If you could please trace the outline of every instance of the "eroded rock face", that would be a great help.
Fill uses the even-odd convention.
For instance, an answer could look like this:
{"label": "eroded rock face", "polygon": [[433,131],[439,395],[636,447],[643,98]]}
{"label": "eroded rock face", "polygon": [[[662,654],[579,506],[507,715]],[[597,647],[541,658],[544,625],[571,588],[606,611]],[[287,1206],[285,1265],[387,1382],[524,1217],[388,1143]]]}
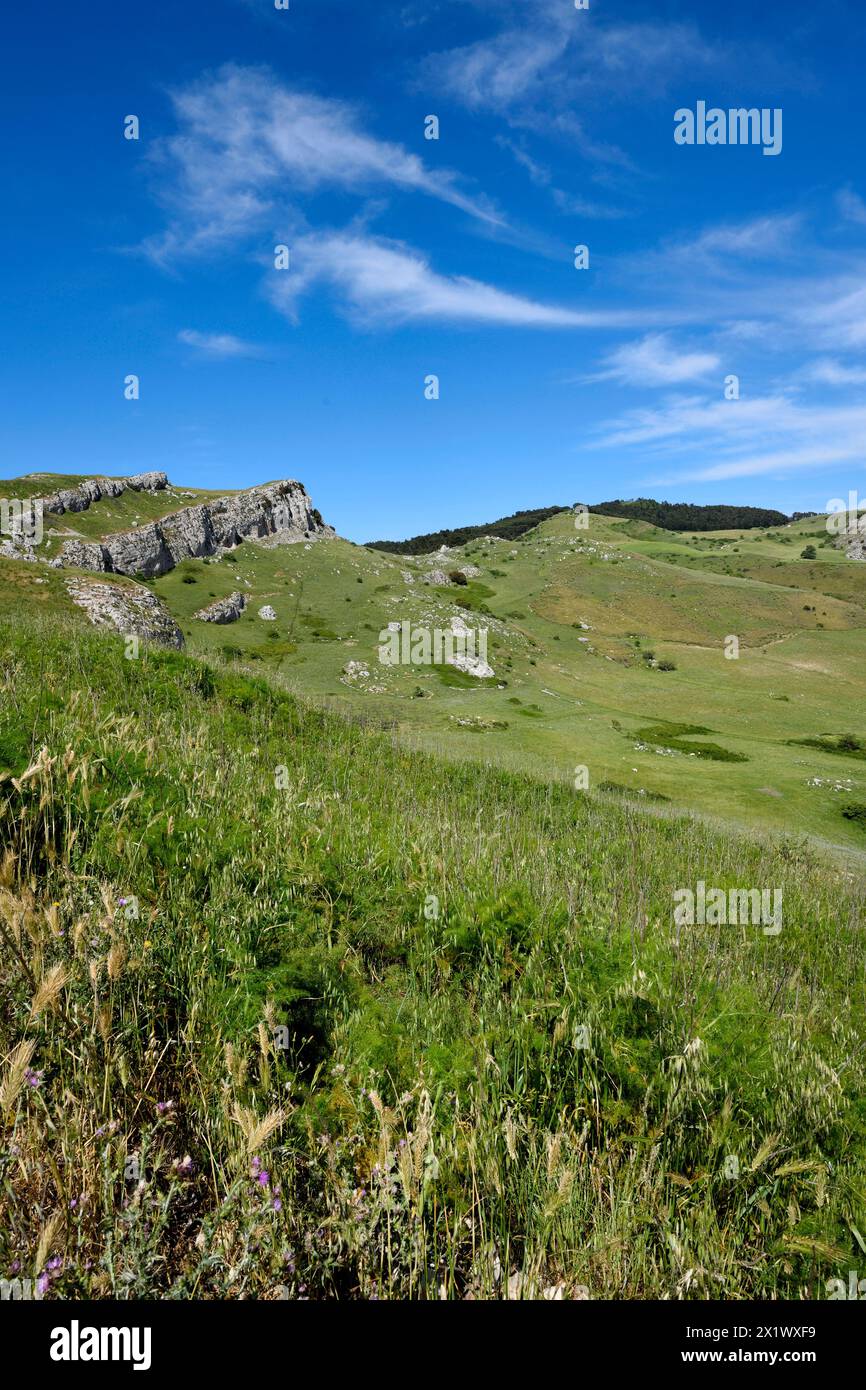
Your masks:
{"label": "eroded rock face", "polygon": [[464,650],[456,652],[449,660],[449,664],[468,675],[478,678],[488,679],[495,677],[495,672],[486,659],[486,633],[481,651],[475,652],[476,645],[481,646],[479,631],[470,629],[463,618],[458,615],[451,619],[451,630],[464,646]]}
{"label": "eroded rock face", "polygon": [[180,650],[184,645],[184,639],[181,631],[160,599],[142,586],[130,586],[79,578],[66,580],[66,587],[73,601],[84,610],[95,626],[109,628],[126,636],[137,636],[143,640]]}
{"label": "eroded rock face", "polygon": [[0,557],[36,563],[37,557],[31,545],[21,542],[16,538],[4,539],[0,538]]}
{"label": "eroded rock face", "polygon": [[276,545],[333,536],[333,529],[325,525],[300,482],[283,481],[180,510],[156,522],[105,537],[101,542],[68,541],[60,554],[65,565],[98,571],[152,577],[168,572],[184,559],[212,556],[231,549],[244,539],[259,539]]}
{"label": "eroded rock face", "polygon": [[43,498],[44,511],[56,514],[88,510],[91,504],[106,497],[111,498],[119,496],[127,490],[153,492],[163,490],[168,486],[168,478],[164,472],[152,471],[131,476],[127,479],[117,480],[100,477],[89,479],[73,488],[60,490]]}
{"label": "eroded rock face", "polygon": [[196,619],[217,624],[227,624],[235,621],[242,615],[247,603],[246,596],[239,591],[235,591],[226,598],[218,600],[197,612],[193,615]]}

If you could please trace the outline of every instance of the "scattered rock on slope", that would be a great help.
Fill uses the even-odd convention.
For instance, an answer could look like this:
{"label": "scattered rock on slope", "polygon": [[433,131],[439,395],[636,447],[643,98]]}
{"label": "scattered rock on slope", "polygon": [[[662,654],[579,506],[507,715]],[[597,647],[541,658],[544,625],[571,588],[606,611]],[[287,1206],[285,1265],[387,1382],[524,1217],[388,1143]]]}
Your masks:
{"label": "scattered rock on slope", "polygon": [[198,620],[220,624],[226,624],[236,621],[244,611],[247,601],[245,595],[239,591],[235,591],[227,597],[220,599],[198,611],[193,616]]}
{"label": "scattered rock on slope", "polygon": [[141,585],[133,586],[76,578],[67,580],[66,587],[73,601],[84,610],[95,626],[110,628],[126,636],[134,635],[144,640],[177,649],[184,648],[184,639],[182,633],[159,598]]}

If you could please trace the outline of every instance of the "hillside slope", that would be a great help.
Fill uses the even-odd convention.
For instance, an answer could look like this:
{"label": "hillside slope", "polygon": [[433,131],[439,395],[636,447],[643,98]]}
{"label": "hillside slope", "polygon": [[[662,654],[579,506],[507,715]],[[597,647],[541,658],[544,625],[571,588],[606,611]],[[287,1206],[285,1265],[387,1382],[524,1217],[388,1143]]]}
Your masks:
{"label": "hillside slope", "polygon": [[[835,547],[820,516],[759,530],[674,534],[641,521],[590,515],[585,530],[563,511],[515,540],[483,538],[426,557],[394,556],[334,538],[270,548],[251,538],[221,556],[185,560],[147,586],[165,605],[192,653],[236,661],[282,687],[395,728],[404,743],[473,763],[494,763],[570,784],[581,766],[594,790],[651,804],[658,810],[688,809],[727,824],[803,834],[861,863],[866,853],[866,750],[839,741],[858,734],[866,687],[866,568]],[[382,634],[407,622],[413,631],[486,630],[490,677],[482,680],[443,664],[381,664]],[[0,596],[17,603],[72,608],[63,579],[78,573],[22,564],[0,560]],[[180,503],[203,502],[173,489],[171,497],[127,493],[60,520],[91,540],[114,529],[121,505],[158,520]],[[195,615],[240,593],[245,603],[238,622],[204,623]],[[48,534],[46,554],[64,539]]]}
{"label": "hillside slope", "polygon": [[[864,1208],[863,882],[821,867],[805,848],[726,836],[687,819],[663,821],[575,790],[488,768],[460,767],[417,753],[237,672],[150,648],[128,661],[122,639],[73,627],[46,604],[41,617],[1,620],[0,926],[5,944],[0,1017],[0,1111],[14,1155],[0,1183],[0,1261],[58,1297],[482,1297],[751,1298],[821,1296],[825,1280],[856,1266]],[[783,928],[674,926],[673,892],[701,881],[726,888],[766,888],[783,893]]]}

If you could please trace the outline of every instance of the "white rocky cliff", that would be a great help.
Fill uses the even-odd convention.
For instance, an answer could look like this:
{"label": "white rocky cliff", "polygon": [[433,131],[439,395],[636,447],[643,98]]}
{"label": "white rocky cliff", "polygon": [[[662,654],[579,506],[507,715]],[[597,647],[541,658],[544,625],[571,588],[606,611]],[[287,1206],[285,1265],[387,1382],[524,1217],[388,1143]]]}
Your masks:
{"label": "white rocky cliff", "polygon": [[235,547],[241,540],[252,539],[267,544],[286,544],[333,537],[333,529],[324,523],[301,482],[285,480],[185,508],[136,529],[105,536],[99,541],[70,540],[63,546],[60,557],[63,565],[100,572],[151,577],[167,573],[184,559],[218,555]]}

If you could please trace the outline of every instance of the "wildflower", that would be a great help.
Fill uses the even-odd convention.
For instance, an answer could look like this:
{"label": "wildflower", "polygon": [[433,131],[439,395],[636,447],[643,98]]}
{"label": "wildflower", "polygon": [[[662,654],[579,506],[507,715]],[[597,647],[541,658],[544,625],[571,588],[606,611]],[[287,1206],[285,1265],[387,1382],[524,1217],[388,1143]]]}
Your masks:
{"label": "wildflower", "polygon": [[170,1100],[168,1101],[163,1101],[157,1102],[156,1109],[158,1114],[162,1115],[170,1111],[174,1108],[174,1102]]}
{"label": "wildflower", "polygon": [[25,1073],[25,1079],[27,1084],[33,1088],[38,1088],[44,1075],[44,1069],[36,1071],[28,1067]]}
{"label": "wildflower", "polygon": [[279,1197],[275,1196],[272,1200],[272,1206],[273,1210],[279,1212],[282,1208],[282,1203]]}
{"label": "wildflower", "polygon": [[150,949],[153,943],[148,939],[146,939],[143,944],[144,950]]}
{"label": "wildflower", "polygon": [[269,1173],[264,1169],[258,1172],[257,1179],[259,1184],[265,1187],[269,1185],[270,1179]]}
{"label": "wildflower", "polygon": [[50,1279],[48,1273],[42,1273],[37,1280],[37,1293],[41,1296],[48,1290],[50,1283]]}

